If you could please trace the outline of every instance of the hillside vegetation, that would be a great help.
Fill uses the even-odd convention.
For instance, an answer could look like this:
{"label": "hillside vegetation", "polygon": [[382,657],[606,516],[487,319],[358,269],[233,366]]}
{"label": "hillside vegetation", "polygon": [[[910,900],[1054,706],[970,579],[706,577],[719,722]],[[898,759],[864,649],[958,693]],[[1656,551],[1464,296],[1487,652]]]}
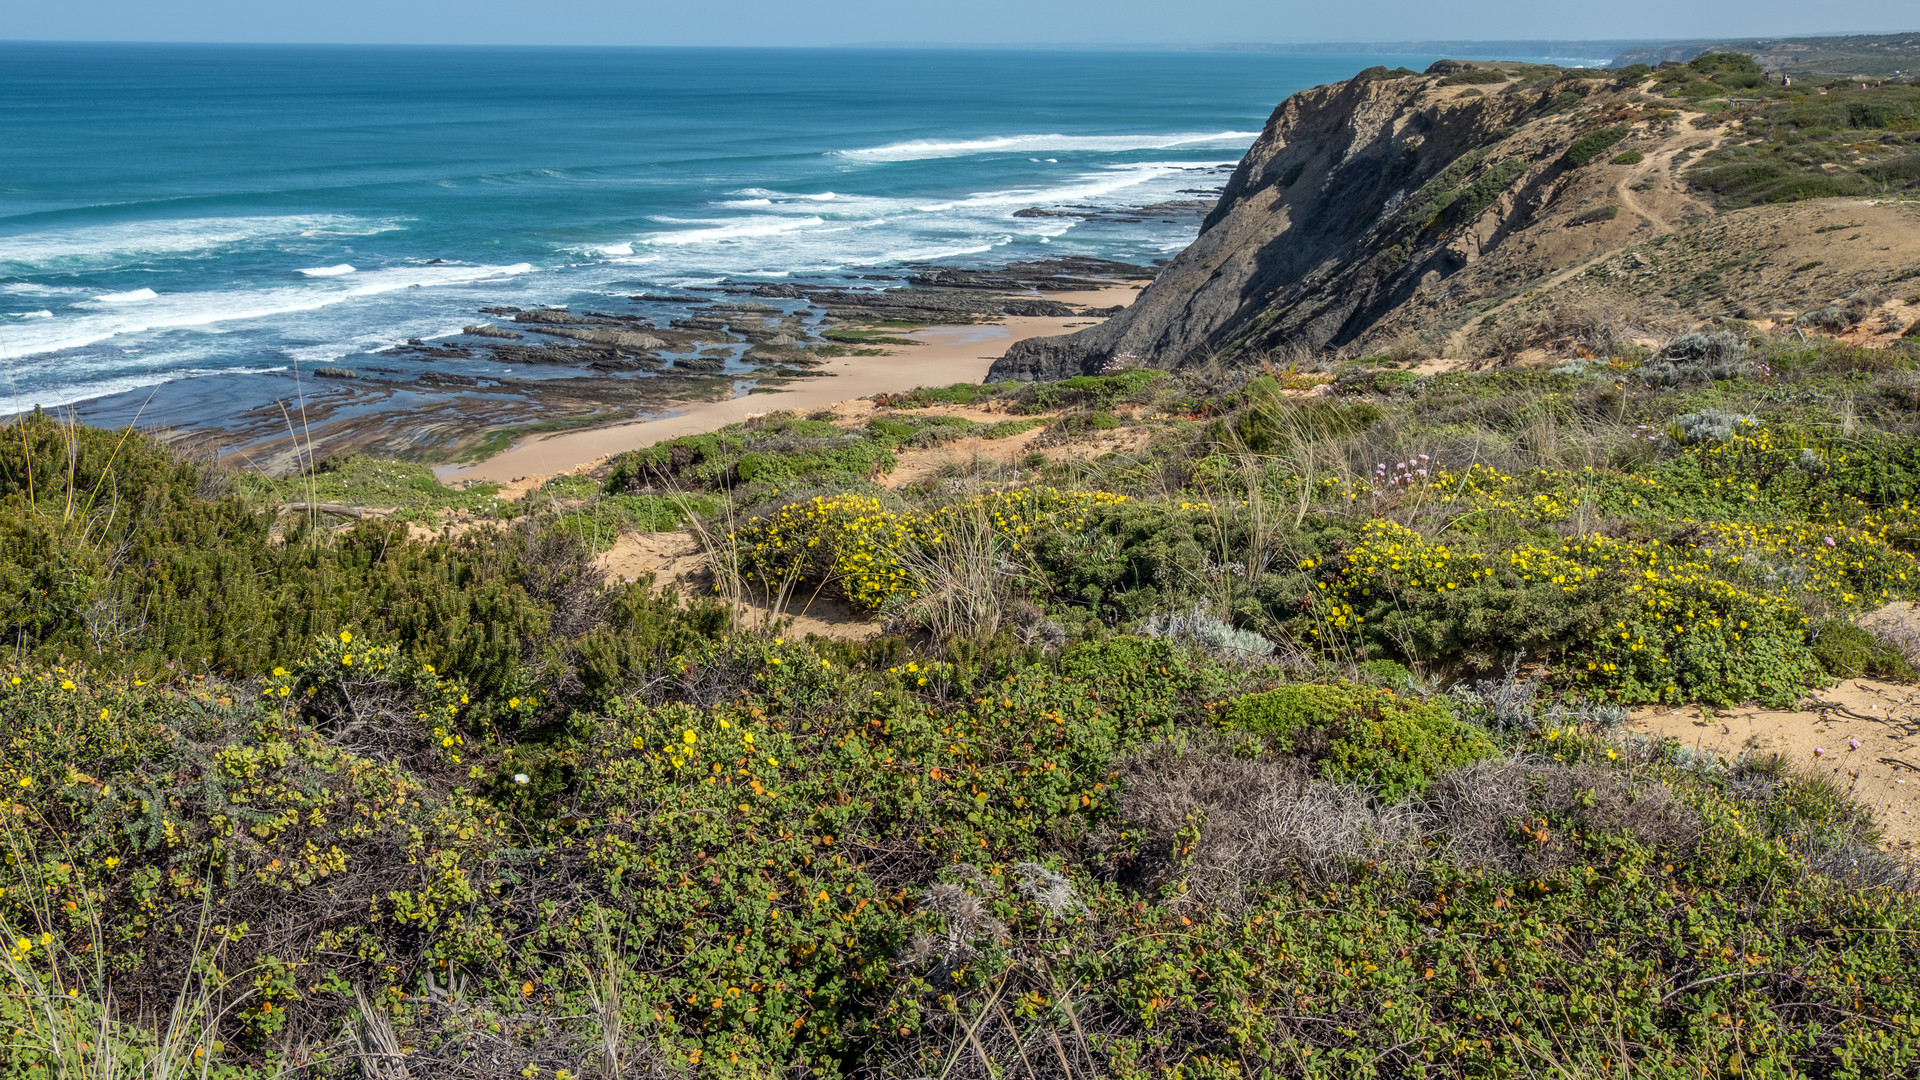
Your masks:
{"label": "hillside vegetation", "polygon": [[[1622,730],[1628,705],[1792,700],[1845,674],[1913,679],[1915,639],[1861,629],[1854,617],[1920,592],[1920,346],[1862,348],[1727,326],[1555,367],[1426,373],[1390,355],[1251,368],[1131,369],[1055,383],[952,387],[894,396],[865,414],[776,415],[626,455],[513,502],[439,486],[421,469],[352,459],[276,481],[176,459],[145,437],[24,416],[0,431],[0,619],[12,657],[0,683],[8,855],[0,875],[5,1053],[14,1076],[414,1076],[1893,1076],[1920,1070],[1920,878],[1843,790],[1779,757],[1720,759]],[[706,573],[682,583],[609,581],[592,556],[617,538],[686,521],[707,541]],[[867,620],[858,640],[800,640],[746,612],[834,596]],[[891,490],[888,472],[963,437],[984,449]],[[280,513],[281,504],[354,500],[389,517]],[[1076,451],[1121,434],[1134,449],[1098,458]]]}
{"label": "hillside vegetation", "polygon": [[1913,199],[1920,142],[1920,86],[1771,78],[1747,55],[1711,52],[1682,63],[1587,70],[1509,63],[1440,61],[1424,73],[1375,69],[1355,79],[1295,94],[1280,105],[1238,169],[1195,243],[1177,257],[1126,312],[1074,335],[1021,341],[993,369],[996,380],[1055,379],[1129,365],[1172,369],[1218,361],[1247,364],[1290,351],[1302,358],[1329,351],[1464,361],[1619,352],[1626,343],[1663,340],[1715,318],[1737,318],[1782,328],[1820,311],[1813,328],[1881,343],[1920,316],[1898,285],[1920,269],[1920,204]]}

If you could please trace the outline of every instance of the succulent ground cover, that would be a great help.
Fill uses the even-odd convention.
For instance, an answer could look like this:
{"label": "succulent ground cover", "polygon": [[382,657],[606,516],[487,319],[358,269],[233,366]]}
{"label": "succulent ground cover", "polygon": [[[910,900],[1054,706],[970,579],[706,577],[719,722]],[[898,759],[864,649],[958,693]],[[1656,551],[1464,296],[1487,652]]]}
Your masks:
{"label": "succulent ground cover", "polygon": [[[897,396],[869,416],[777,416],[642,451],[509,504],[362,461],[273,482],[176,459],[144,437],[22,417],[0,437],[0,740],[7,859],[0,869],[0,1044],[15,1075],[422,1076],[1894,1076],[1920,1070],[1920,874],[1876,845],[1875,823],[1838,788],[1775,758],[1719,760],[1622,732],[1625,705],[1792,700],[1844,673],[1912,678],[1913,642],[1856,625],[1857,616],[1920,591],[1918,351],[1788,342],[1729,325],[1716,336],[1541,368],[1425,374],[1384,356],[1271,369],[1116,372],[1051,385],[960,387]],[[708,539],[711,576],[672,587],[607,581],[591,559],[609,533],[688,522]],[[736,620],[732,597],[803,589],[841,596],[884,630],[860,642],[809,640]],[[276,513],[280,501],[349,501],[364,471],[366,504],[486,519],[456,537]],[[1002,455],[966,458],[896,491],[878,484],[899,457],[1037,418],[1047,429]],[[1118,427],[1142,432],[1139,451],[1088,460],[1074,447]],[[1005,415],[953,423],[953,405]]]}

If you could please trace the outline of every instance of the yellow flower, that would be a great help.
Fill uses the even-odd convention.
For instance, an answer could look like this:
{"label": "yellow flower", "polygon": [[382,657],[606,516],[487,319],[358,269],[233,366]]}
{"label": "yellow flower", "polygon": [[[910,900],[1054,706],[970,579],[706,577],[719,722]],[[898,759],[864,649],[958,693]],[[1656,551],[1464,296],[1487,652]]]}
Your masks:
{"label": "yellow flower", "polygon": [[71,691],[75,689],[75,684],[70,680],[63,680],[60,685],[60,689],[67,691]]}
{"label": "yellow flower", "polygon": [[695,731],[688,729],[683,732],[682,740],[686,745],[694,745],[697,741],[697,735]]}
{"label": "yellow flower", "polygon": [[350,644],[353,639],[353,636],[350,631],[344,630],[339,633],[339,638],[342,644]]}
{"label": "yellow flower", "polygon": [[520,704],[520,699],[517,697],[511,697],[508,704],[510,709],[517,709]]}
{"label": "yellow flower", "polygon": [[1610,748],[1607,751],[1607,755],[1610,760],[1618,760],[1619,756],[1617,750]]}
{"label": "yellow flower", "polygon": [[109,856],[104,860],[104,864],[108,869],[112,869],[116,867],[119,861],[117,857]]}
{"label": "yellow flower", "polygon": [[347,666],[351,666],[353,662],[353,658],[351,654],[345,654],[342,658],[343,665]]}

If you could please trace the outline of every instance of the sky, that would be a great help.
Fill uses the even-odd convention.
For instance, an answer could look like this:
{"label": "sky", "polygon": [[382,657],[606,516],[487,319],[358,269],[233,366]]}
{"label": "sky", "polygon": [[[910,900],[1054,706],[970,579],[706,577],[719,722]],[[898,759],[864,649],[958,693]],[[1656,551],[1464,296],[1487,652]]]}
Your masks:
{"label": "sky", "polygon": [[720,3],[641,0],[161,0],[0,0],[0,40],[47,40],[454,44],[809,46],[884,43],[1041,45],[1093,45],[1445,40],[1722,38],[1920,29],[1920,11],[1911,0],[1623,0],[1581,4],[1517,0],[1351,0],[1342,4],[1296,0],[726,0]]}

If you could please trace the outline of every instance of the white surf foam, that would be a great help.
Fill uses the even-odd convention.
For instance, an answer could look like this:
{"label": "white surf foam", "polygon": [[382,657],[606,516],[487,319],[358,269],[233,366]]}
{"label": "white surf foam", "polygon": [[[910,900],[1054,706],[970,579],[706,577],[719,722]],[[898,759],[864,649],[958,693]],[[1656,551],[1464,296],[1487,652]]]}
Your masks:
{"label": "white surf foam", "polygon": [[663,223],[700,224],[711,226],[706,228],[660,232],[641,238],[640,242],[652,245],[695,245],[777,235],[824,224],[824,220],[816,215],[803,218],[758,217],[732,221],[717,220],[701,221],[681,219],[655,218]]}
{"label": "white surf foam", "polygon": [[1048,134],[1010,135],[968,140],[916,140],[869,148],[833,151],[833,155],[861,161],[897,162],[998,153],[1018,153],[1023,154],[1078,151],[1117,152],[1207,146],[1247,146],[1258,136],[1258,132],[1226,131],[1222,132],[1087,136]]}
{"label": "white surf foam", "polygon": [[148,300],[157,299],[158,294],[150,288],[142,288],[134,290],[102,294],[94,299],[97,303],[118,304],[138,302]]}
{"label": "white surf foam", "polygon": [[[87,314],[24,325],[0,326],[0,357],[23,357],[83,347],[120,336],[150,331],[187,328],[216,329],[219,324],[312,310],[416,287],[441,287],[495,280],[531,272],[532,264],[520,263],[502,266],[458,266],[404,267],[357,274],[341,279],[317,279],[308,284],[256,290],[223,290],[156,295],[150,290],[134,290],[148,296],[138,299],[133,293],[109,295],[124,298],[118,303],[105,296],[74,306]],[[146,302],[127,304],[128,298]]]}
{"label": "white surf foam", "polygon": [[750,187],[738,191],[734,194],[757,200],[808,201],[823,202],[836,200],[842,197],[839,194],[831,191],[819,193],[793,193],[764,188]]}
{"label": "white surf foam", "polygon": [[188,253],[228,246],[296,237],[363,236],[404,227],[398,221],[373,221],[342,215],[279,215],[135,221],[111,225],[87,225],[0,236],[0,263],[67,266],[119,261],[132,257]]}
{"label": "white surf foam", "polygon": [[0,398],[0,416],[27,412],[37,407],[51,409],[182,380],[214,375],[246,375],[282,372],[288,369],[284,366],[269,367],[215,368],[193,368],[146,372],[88,382],[72,383],[40,390],[19,391]]}
{"label": "white surf foam", "polygon": [[652,220],[665,228],[632,241],[637,255],[612,257],[609,261],[623,267],[654,259],[681,275],[702,273],[765,278],[779,272],[815,272],[854,266],[881,266],[984,253],[1016,242],[1046,243],[1083,225],[1074,217],[1014,217],[1016,211],[1033,205],[1116,211],[1173,199],[1232,160],[1160,160],[1093,166],[1061,174],[1050,171],[1043,183],[977,192],[936,201],[889,196],[835,194],[831,200],[765,188],[740,189],[730,193],[768,203],[715,208],[723,211],[708,217],[655,216]]}
{"label": "white surf foam", "polygon": [[335,277],[355,273],[357,268],[350,264],[343,263],[329,266],[299,269],[295,272],[308,277]]}

